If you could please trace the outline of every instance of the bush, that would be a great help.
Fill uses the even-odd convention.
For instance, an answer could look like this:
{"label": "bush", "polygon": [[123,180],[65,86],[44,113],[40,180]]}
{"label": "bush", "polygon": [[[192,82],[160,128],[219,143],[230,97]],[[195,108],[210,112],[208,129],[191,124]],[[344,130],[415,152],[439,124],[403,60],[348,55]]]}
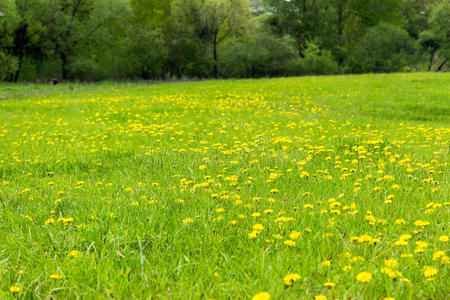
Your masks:
{"label": "bush", "polygon": [[0,81],[9,79],[13,74],[15,74],[18,68],[18,62],[17,58],[4,52],[3,53],[0,49]]}
{"label": "bush", "polygon": [[119,55],[120,59],[119,66],[120,72],[123,77],[137,79],[137,78],[148,79],[154,79],[161,78],[164,74],[164,69],[168,54],[168,49],[161,31],[151,29],[153,28],[140,27],[135,29],[129,33],[128,37],[122,42],[122,48]]}
{"label": "bush", "polygon": [[234,38],[228,41],[220,48],[219,57],[219,73],[224,77],[254,77],[296,75],[298,67],[298,53],[296,49],[295,42],[290,36],[278,36],[269,31],[263,24],[257,22],[256,24],[252,24],[241,37]]}
{"label": "bush", "polygon": [[307,48],[304,53],[304,57],[301,59],[300,66],[300,72],[303,74],[312,74],[317,75],[332,74],[336,74],[339,70],[338,63],[334,60],[332,55],[330,51],[321,49],[315,44],[311,42],[307,43]]}
{"label": "bush", "polygon": [[352,50],[348,62],[350,71],[358,73],[367,72],[395,72],[400,71],[409,64],[410,56],[414,51],[414,43],[405,30],[395,25],[382,23],[371,28],[356,44]]}

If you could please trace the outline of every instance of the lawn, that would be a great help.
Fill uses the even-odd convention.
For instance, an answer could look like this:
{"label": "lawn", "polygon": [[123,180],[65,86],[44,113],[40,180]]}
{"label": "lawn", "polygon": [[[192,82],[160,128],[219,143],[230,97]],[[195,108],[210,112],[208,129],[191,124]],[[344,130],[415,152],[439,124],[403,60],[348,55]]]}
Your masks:
{"label": "lawn", "polygon": [[412,74],[331,76],[250,80],[221,80],[163,84],[125,83],[40,85],[32,84],[0,84],[0,298],[47,299],[252,299],[304,299],[381,299],[387,297],[398,299],[448,299],[450,293],[449,266],[449,220],[450,74],[419,73]]}

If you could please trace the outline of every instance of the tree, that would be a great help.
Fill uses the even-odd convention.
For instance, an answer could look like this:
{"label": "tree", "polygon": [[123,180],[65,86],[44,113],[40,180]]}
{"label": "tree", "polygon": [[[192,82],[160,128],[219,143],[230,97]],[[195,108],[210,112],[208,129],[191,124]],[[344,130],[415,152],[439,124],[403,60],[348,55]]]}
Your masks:
{"label": "tree", "polygon": [[194,37],[198,38],[204,42],[205,48],[210,44],[212,48],[213,64],[213,73],[214,77],[218,77],[218,55],[217,51],[218,45],[232,35],[242,30],[249,13],[248,1],[242,0],[179,0],[174,3],[174,11],[178,19],[178,25],[191,24]]}
{"label": "tree", "polygon": [[450,3],[444,0],[433,8],[428,21],[429,30],[421,31],[419,41],[423,48],[430,54],[430,58],[428,70],[431,71],[436,54],[442,58],[442,61],[438,63],[436,70],[440,71],[448,61],[450,57]]}
{"label": "tree", "polygon": [[[296,39],[300,56],[303,55],[303,51],[306,49],[307,41],[313,38],[313,31],[317,28],[322,28],[320,22],[323,16],[319,12],[319,1],[297,0],[288,1],[280,0],[266,0],[266,5],[269,12],[270,18],[268,18],[268,22],[279,35],[288,34],[292,36]],[[326,16],[323,20],[327,20]]]}
{"label": "tree", "polygon": [[18,66],[17,58],[13,55],[12,50],[14,43],[14,31],[16,27],[18,22],[18,18],[16,9],[14,1],[10,0],[6,0],[0,4],[0,80],[11,80],[17,70]]}
{"label": "tree", "polygon": [[322,49],[327,49],[332,51],[335,56],[337,56],[340,62],[344,61],[347,50],[353,44],[371,27],[375,26],[381,22],[388,22],[394,24],[402,24],[403,18],[401,11],[401,7],[402,0],[292,0],[288,1],[284,0],[265,0],[270,15],[269,22],[274,30],[280,34],[289,34],[296,38],[299,50],[299,54],[303,56],[309,42],[313,41],[318,46]]}
{"label": "tree", "polygon": [[130,4],[133,11],[134,17],[134,22],[138,24],[147,24],[155,26],[162,29],[170,22],[171,9],[173,0],[131,0]]}
{"label": "tree", "polygon": [[281,37],[275,34],[264,23],[265,16],[250,19],[248,25],[242,35],[234,36],[226,41],[219,47],[222,54],[219,61],[221,71],[220,74],[225,77],[252,77],[298,75],[299,58],[294,39],[286,35]]}
{"label": "tree", "polygon": [[357,73],[368,72],[390,72],[401,71],[404,67],[408,65],[409,60],[408,56],[412,54],[413,50],[413,41],[406,31],[399,26],[387,23],[381,23],[369,29],[363,36],[353,47],[349,59],[350,70]]}
{"label": "tree", "polygon": [[102,31],[104,27],[120,17],[124,9],[125,1],[91,0],[48,0],[41,8],[42,13],[40,17],[45,30],[42,35],[42,47],[48,56],[55,56],[59,58],[61,66],[61,75],[62,79],[68,79],[74,74],[70,74],[70,67],[76,57],[81,53],[85,54],[103,42],[105,37]]}
{"label": "tree", "polygon": [[411,37],[417,40],[419,37],[420,33],[428,28],[428,21],[432,7],[440,0],[409,0],[402,3],[402,13],[405,20],[406,21],[404,27]]}

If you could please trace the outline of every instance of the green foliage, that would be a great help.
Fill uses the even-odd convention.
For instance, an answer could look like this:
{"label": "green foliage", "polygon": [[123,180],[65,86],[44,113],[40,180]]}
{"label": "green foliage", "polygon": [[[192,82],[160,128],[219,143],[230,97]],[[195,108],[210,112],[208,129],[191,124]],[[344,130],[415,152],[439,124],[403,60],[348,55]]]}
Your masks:
{"label": "green foliage", "polygon": [[[449,58],[449,2],[444,0],[290,0],[262,0],[258,1],[238,0],[6,0],[0,1],[0,30],[1,80],[45,80],[56,77],[66,80],[149,79],[192,77],[253,77],[304,74],[330,74],[338,72],[392,72],[401,70],[411,64],[416,68],[428,61],[429,69],[442,70]],[[415,40],[416,49],[412,49],[410,38]]]}
{"label": "green foliage", "polygon": [[220,49],[222,54],[220,60],[220,74],[225,77],[252,77],[275,76],[292,75],[298,73],[297,69],[299,60],[294,40],[287,35],[280,37],[274,34],[257,21],[255,24],[251,25],[241,37],[235,38],[226,44]]}
{"label": "green foliage", "polygon": [[164,74],[164,69],[168,56],[168,48],[163,35],[160,31],[155,30],[148,26],[141,26],[143,27],[133,29],[121,43],[121,48],[119,54],[120,60],[118,64],[121,76],[126,78],[139,79],[139,78],[146,79],[157,78]]}
{"label": "green foliage", "polygon": [[339,67],[337,63],[333,58],[332,53],[328,50],[320,49],[317,45],[312,42],[308,42],[306,50],[304,52],[304,56],[301,60],[300,67],[300,72],[303,74],[335,74],[339,72]]}
{"label": "green foliage", "polygon": [[155,26],[161,28],[167,26],[170,17],[172,5],[173,0],[131,0],[130,4],[133,11],[134,19],[137,23],[142,23]]}
{"label": "green foliage", "polygon": [[428,29],[421,32],[420,35],[419,42],[424,49],[431,54],[429,70],[431,70],[435,53],[444,60],[440,62],[437,68],[440,70],[447,63],[450,58],[450,21],[450,3],[447,1],[442,1],[433,8],[428,23]]}
{"label": "green foliage", "polygon": [[12,55],[0,50],[0,81],[8,79],[17,71],[18,67],[18,63],[17,58]]}
{"label": "green foliage", "polygon": [[409,64],[409,57],[412,53],[414,48],[412,40],[404,29],[396,25],[386,23],[382,23],[369,30],[353,48],[349,60],[349,66],[352,72],[391,72],[400,71]]}
{"label": "green foliage", "polygon": [[218,76],[218,46],[233,34],[237,34],[243,29],[248,17],[249,13],[248,1],[244,0],[198,0],[194,1],[188,0],[178,0],[174,2],[174,17],[179,27],[189,26],[190,35],[195,39],[198,39],[203,45],[203,52],[204,56],[208,50],[211,51],[213,69],[211,73],[216,77]]}

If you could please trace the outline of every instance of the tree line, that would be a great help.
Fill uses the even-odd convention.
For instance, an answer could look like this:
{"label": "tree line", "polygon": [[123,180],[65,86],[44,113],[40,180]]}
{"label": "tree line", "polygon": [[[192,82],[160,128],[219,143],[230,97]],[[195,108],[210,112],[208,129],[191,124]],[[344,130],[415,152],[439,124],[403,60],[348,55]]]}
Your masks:
{"label": "tree line", "polygon": [[446,70],[450,52],[450,0],[195,0],[0,0],[0,80],[15,81],[40,81],[55,77],[65,80],[152,79],[223,77],[252,77],[375,72],[390,72],[424,70]]}

